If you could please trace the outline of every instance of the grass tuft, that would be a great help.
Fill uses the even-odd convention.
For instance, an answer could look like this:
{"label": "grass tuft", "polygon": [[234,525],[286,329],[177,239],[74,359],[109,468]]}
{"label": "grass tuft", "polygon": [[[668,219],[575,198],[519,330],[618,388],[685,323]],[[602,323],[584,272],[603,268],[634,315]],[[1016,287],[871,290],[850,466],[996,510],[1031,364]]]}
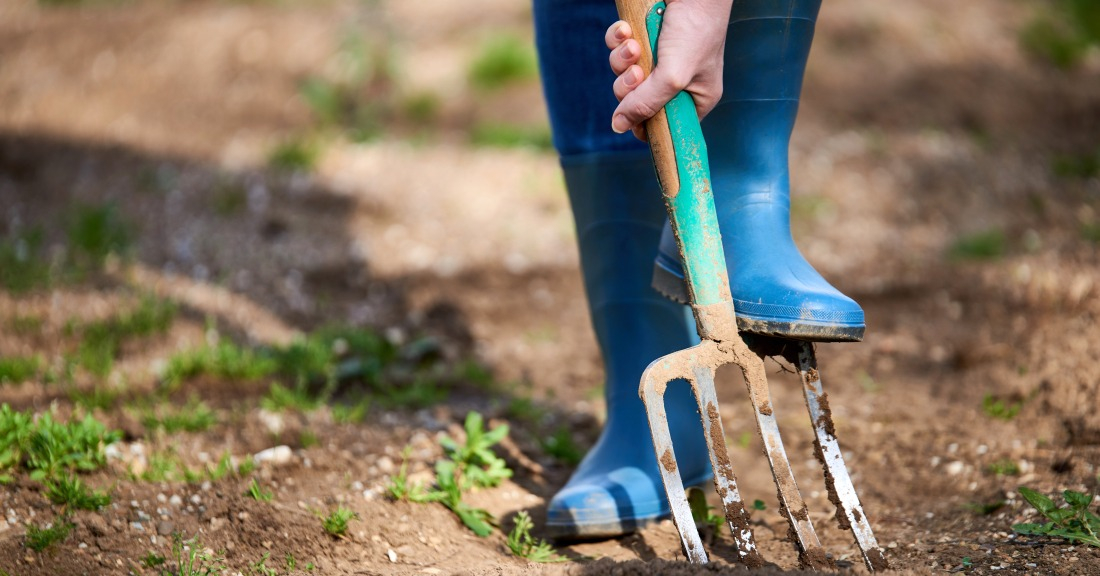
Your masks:
{"label": "grass tuft", "polygon": [[345,537],[349,522],[359,518],[357,513],[340,505],[338,508],[322,518],[322,525],[326,533],[339,538]]}
{"label": "grass tuft", "polygon": [[560,562],[568,560],[555,554],[553,547],[543,540],[536,540],[530,533],[533,523],[526,511],[522,511],[513,516],[514,525],[513,529],[508,535],[506,541],[508,547],[514,555],[539,563]]}
{"label": "grass tuft", "polygon": [[507,85],[534,78],[537,74],[537,63],[533,47],[529,43],[512,36],[497,36],[485,42],[470,66],[468,76],[472,85],[480,90],[495,90]]}
{"label": "grass tuft", "polygon": [[55,504],[65,507],[66,511],[70,509],[91,510],[97,510],[110,504],[112,498],[109,494],[93,490],[74,475],[70,474],[54,480],[46,480],[47,491],[46,495],[49,500]]}
{"label": "grass tuft", "polygon": [[26,547],[37,552],[41,552],[50,547],[67,539],[71,531],[76,526],[65,518],[59,518],[53,523],[44,528],[33,524],[27,526],[25,537],[25,543]]}

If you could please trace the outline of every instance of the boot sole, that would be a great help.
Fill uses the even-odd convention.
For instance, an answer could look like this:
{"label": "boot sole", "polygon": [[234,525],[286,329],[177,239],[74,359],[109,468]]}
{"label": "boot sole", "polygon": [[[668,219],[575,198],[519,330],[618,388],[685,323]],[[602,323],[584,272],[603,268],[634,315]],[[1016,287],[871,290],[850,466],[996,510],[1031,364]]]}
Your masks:
{"label": "boot sole", "polygon": [[[866,326],[850,326],[784,321],[750,317],[737,310],[735,305],[738,329],[743,332],[768,336],[819,342],[855,342],[862,341]],[[655,264],[652,282],[652,286],[665,297],[682,304],[690,304],[683,279],[659,264]]]}
{"label": "boot sole", "polygon": [[[629,535],[671,517],[671,511],[657,516],[640,518],[622,518],[612,521],[597,523],[569,524],[554,524],[549,522],[545,524],[544,533],[552,540],[558,543],[571,543],[604,540]],[[713,478],[709,476],[684,487],[700,489],[707,493],[709,499],[714,493]]]}

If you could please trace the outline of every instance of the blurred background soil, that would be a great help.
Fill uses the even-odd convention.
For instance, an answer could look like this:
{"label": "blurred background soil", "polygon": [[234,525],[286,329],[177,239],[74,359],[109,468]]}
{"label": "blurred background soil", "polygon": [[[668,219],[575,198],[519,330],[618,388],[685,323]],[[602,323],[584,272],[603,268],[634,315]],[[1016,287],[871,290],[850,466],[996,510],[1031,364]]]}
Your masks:
{"label": "blurred background soil", "polygon": [[[217,337],[275,347],[333,322],[376,332],[398,347],[425,341],[448,367],[476,363],[488,372],[459,378],[447,402],[371,406],[360,422],[337,422],[329,410],[276,412],[259,407],[267,383],[200,378],[172,396],[180,403],[195,394],[221,415],[221,423],[201,433],[152,438],[120,401],[96,408],[96,416],[127,433],[122,446],[171,444],[191,464],[228,452],[238,459],[286,443],[292,456],[257,473],[277,494],[272,504],[243,498],[244,480],[138,482],[120,476],[120,464],[89,476],[93,485],[113,488],[115,503],[100,513],[78,512],[73,535],[50,553],[24,548],[25,525],[56,513],[29,479],[0,488],[0,574],[158,573],[139,562],[148,552],[167,554],[173,530],[198,536],[244,574],[263,556],[308,559],[324,574],[694,573],[681,562],[636,563],[682,559],[674,527],[666,522],[621,539],[559,547],[566,564],[534,564],[510,554],[502,531],[477,539],[442,506],[390,501],[384,491],[410,445],[409,470],[429,480],[440,433],[457,434],[468,409],[512,427],[503,452],[516,475],[501,486],[469,496],[510,528],[515,511],[530,510],[538,537],[546,500],[568,479],[572,459],[546,448],[552,435],[582,451],[596,439],[602,414],[601,369],[581,287],[571,219],[547,124],[533,55],[530,6],[522,1],[270,0],[0,0],[0,230],[7,246],[25,246],[33,230],[44,258],[61,259],[74,215],[88,206],[107,206],[133,230],[129,259],[108,262],[95,280],[28,291],[0,290],[0,355],[61,355],[73,324],[108,317],[148,292],[180,304],[179,318],[165,334],[124,349],[107,377],[78,376],[72,386],[91,392],[108,383],[126,399],[152,395],[167,357]],[[850,470],[880,542],[901,573],[1100,574],[1100,550],[1013,534],[1013,523],[1038,520],[1016,489],[1100,491],[1100,84],[1100,51],[1065,48],[1038,23],[1054,18],[1053,3],[1019,0],[926,1],[830,0],[822,9],[792,147],[793,225],[802,252],[831,282],[865,306],[869,328],[864,343],[819,345],[818,356]],[[765,556],[786,571],[797,567],[738,377],[731,371],[718,385],[732,460],[748,500],[762,500],[753,520]],[[773,396],[792,462],[822,537],[844,571],[863,571],[850,538],[833,524],[797,381],[774,363]],[[0,398],[19,410],[74,412],[73,396],[41,377],[0,384]],[[345,540],[325,535],[311,511],[340,503],[360,514]],[[185,501],[162,531],[143,519],[176,495]],[[713,544],[719,566],[731,571],[728,535]],[[34,330],[16,330],[17,318],[39,318]]]}

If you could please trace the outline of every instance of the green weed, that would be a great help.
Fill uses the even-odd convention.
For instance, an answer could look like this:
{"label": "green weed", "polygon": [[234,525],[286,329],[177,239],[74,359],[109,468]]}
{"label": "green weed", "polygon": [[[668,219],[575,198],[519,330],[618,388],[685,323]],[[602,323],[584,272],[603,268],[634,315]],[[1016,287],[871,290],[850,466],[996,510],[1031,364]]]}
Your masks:
{"label": "green weed", "polygon": [[537,63],[533,47],[529,42],[522,41],[512,36],[498,36],[485,42],[470,66],[468,76],[472,85],[481,90],[493,90],[514,83],[535,77],[537,73]]}
{"label": "green weed", "polygon": [[92,374],[103,377],[110,373],[115,360],[119,355],[124,343],[129,341],[166,333],[174,321],[177,311],[176,303],[151,296],[144,296],[134,310],[100,321],[89,323],[77,329],[82,334],[82,341],[77,353],[77,362]]}
{"label": "green weed", "polygon": [[1081,62],[1090,49],[1100,44],[1100,6],[1091,0],[1058,0],[1044,4],[1044,8],[1022,32],[1020,38],[1023,45],[1029,52],[1063,69],[1071,68]]}
{"label": "green weed", "polygon": [[170,389],[187,380],[200,376],[207,376],[230,380],[254,380],[273,374],[278,366],[274,360],[228,341],[221,341],[216,345],[202,347],[175,355],[168,360],[162,379]]}
{"label": "green weed", "polygon": [[429,493],[421,484],[410,484],[407,477],[408,458],[411,452],[411,446],[404,449],[403,454],[403,458],[401,466],[397,475],[391,478],[386,488],[388,494],[394,501],[408,501],[418,503],[430,502],[439,500],[439,496],[433,493]]}
{"label": "green weed", "polygon": [[97,384],[88,390],[81,390],[74,387],[69,389],[67,394],[70,401],[86,410],[91,411],[98,409],[106,411],[114,407],[125,390],[117,387],[109,387]]}
{"label": "green weed", "polygon": [[570,428],[566,427],[560,427],[554,434],[541,440],[540,443],[545,452],[560,462],[569,466],[576,466],[581,460],[583,456],[583,451],[578,447],[574,441]]}
{"label": "green weed", "polygon": [[134,238],[131,224],[123,219],[114,204],[84,205],[77,206],[68,226],[68,239],[72,263],[78,273],[98,271],[102,270],[109,256],[126,257]]}
{"label": "green weed", "polygon": [[506,542],[509,549],[517,556],[539,563],[556,562],[563,562],[568,560],[557,555],[552,547],[542,539],[536,540],[530,533],[533,523],[526,511],[522,511],[513,516],[514,528],[507,536]]}
{"label": "green weed", "polygon": [[0,240],[0,287],[15,294],[25,293],[48,286],[51,279],[51,265],[42,253],[43,235],[38,229],[25,233],[18,233]]}
{"label": "green weed", "polygon": [[257,501],[263,502],[267,502],[272,500],[274,496],[273,492],[269,490],[264,490],[258,483],[256,479],[252,479],[251,483],[245,493],[246,496],[248,496]]}
{"label": "green weed", "polygon": [[991,229],[958,238],[949,249],[948,254],[951,259],[956,261],[971,260],[993,260],[1002,257],[1007,251],[1007,240],[1003,231],[996,229]]}
{"label": "green weed", "polygon": [[45,319],[39,315],[17,315],[10,318],[7,323],[7,327],[14,333],[21,336],[31,336],[40,334],[45,323]]}
{"label": "green weed", "polygon": [[304,413],[312,412],[321,406],[328,399],[326,394],[316,394],[303,384],[290,388],[278,383],[273,383],[267,395],[261,399],[261,406],[267,411],[278,411],[291,410]]}
{"label": "green weed", "polygon": [[318,143],[302,138],[292,138],[283,141],[275,146],[268,155],[268,165],[272,168],[279,170],[295,172],[310,172],[314,170],[321,155],[321,149]]}
{"label": "green weed", "polygon": [[322,525],[326,533],[332,536],[340,538],[344,537],[348,529],[348,523],[359,518],[357,513],[340,505],[338,508],[322,518]]}
{"label": "green weed", "polygon": [[532,148],[538,150],[551,150],[553,145],[549,128],[543,125],[535,126],[528,126],[500,123],[479,123],[474,126],[470,132],[470,143],[475,146],[501,148]]}
{"label": "green weed", "polygon": [[487,537],[492,531],[492,517],[486,510],[472,507],[461,499],[466,480],[455,462],[448,460],[441,460],[436,463],[436,479],[439,490],[432,494],[433,498],[438,497],[439,501],[447,507],[472,531],[479,537]]}
{"label": "green weed", "polygon": [[201,432],[207,430],[218,422],[217,414],[203,402],[195,397],[191,397],[185,405],[178,407],[172,406],[165,403],[150,410],[142,418],[142,425],[151,432],[159,429],[170,435],[181,431],[190,432]]}
{"label": "green weed", "polygon": [[25,537],[25,546],[36,552],[40,552],[53,545],[62,542],[67,539],[71,531],[76,526],[68,521],[67,517],[62,517],[57,519],[51,524],[44,528],[38,526],[33,524],[27,526]]}
{"label": "green weed", "polygon": [[695,523],[710,527],[711,531],[715,533],[719,533],[724,522],[724,517],[713,513],[714,507],[707,503],[705,492],[697,488],[688,488],[686,491],[690,510]]}
{"label": "green weed", "polygon": [[755,499],[752,504],[752,507],[754,510],[763,511],[767,509],[766,503],[759,499]]}
{"label": "green weed", "polygon": [[338,424],[351,424],[363,422],[368,412],[371,403],[369,397],[363,397],[353,403],[347,404],[343,403],[332,405],[332,416],[334,421]]}
{"label": "green weed", "polygon": [[1065,178],[1069,178],[1088,179],[1100,175],[1100,151],[1082,154],[1062,155],[1054,157],[1052,165],[1052,169],[1055,175]]}
{"label": "green weed", "polygon": [[987,468],[989,472],[997,476],[1014,476],[1019,475],[1020,471],[1018,464],[1013,460],[1009,458],[1002,458],[990,464]]}
{"label": "green weed", "polygon": [[1051,522],[1044,523],[1027,523],[1017,524],[1012,527],[1015,532],[1027,535],[1037,535],[1061,538],[1073,543],[1081,543],[1100,548],[1100,516],[1090,511],[1089,507],[1094,499],[1093,495],[1067,490],[1062,493],[1066,506],[1060,507],[1050,498],[1036,491],[1026,487],[1021,487],[1017,490],[1023,498]]}
{"label": "green weed", "polygon": [[439,97],[437,94],[430,92],[421,92],[406,97],[402,103],[403,115],[413,123],[422,126],[431,124],[438,118],[441,105]]}
{"label": "green weed", "polygon": [[257,574],[260,576],[278,576],[278,572],[274,569],[266,565],[266,561],[270,558],[270,553],[265,552],[260,560],[254,563],[250,564],[249,568],[251,574]]}
{"label": "green weed", "polygon": [[222,556],[206,552],[196,537],[185,541],[178,533],[173,535],[172,555],[175,562],[173,569],[161,572],[165,576],[215,576],[220,574],[228,568],[223,564],[224,560]]}
{"label": "green weed", "polygon": [[1004,507],[1006,504],[1006,500],[998,500],[990,502],[978,502],[965,504],[965,508],[979,515],[990,515]]}
{"label": "green weed", "polygon": [[63,472],[96,470],[106,464],[105,446],[121,439],[121,431],[108,431],[104,425],[87,414],[83,420],[73,420],[67,423],[57,422],[49,412],[35,420],[30,412],[17,412],[4,403],[0,408],[0,479],[10,478],[10,473],[21,467],[30,472],[30,477],[35,480],[56,479]]}
{"label": "green weed", "polygon": [[141,560],[142,565],[148,568],[155,568],[163,565],[168,561],[165,557],[157,554],[150,550]]}
{"label": "green weed", "polygon": [[490,448],[508,436],[509,427],[505,424],[499,425],[488,431],[484,429],[483,417],[476,412],[468,412],[463,429],[466,433],[466,442],[461,445],[445,435],[440,442],[446,454],[455,464],[460,475],[468,478],[475,487],[491,487],[499,485],[501,481],[512,476],[512,472],[507,466],[504,460],[498,457]]}
{"label": "green weed", "polygon": [[46,484],[47,491],[46,496],[53,503],[64,507],[66,511],[72,509],[90,510],[94,511],[110,504],[111,496],[104,492],[95,491],[85,484],[75,475],[70,474],[54,480],[47,479]]}
{"label": "green weed", "polygon": [[34,378],[40,373],[43,363],[39,356],[21,357],[16,356],[12,357],[0,358],[0,384],[6,383],[19,384]]}
{"label": "green weed", "polygon": [[1023,407],[1023,400],[1009,401],[997,398],[991,394],[986,394],[983,399],[982,404],[982,409],[985,414],[990,417],[1007,421],[1015,418]]}

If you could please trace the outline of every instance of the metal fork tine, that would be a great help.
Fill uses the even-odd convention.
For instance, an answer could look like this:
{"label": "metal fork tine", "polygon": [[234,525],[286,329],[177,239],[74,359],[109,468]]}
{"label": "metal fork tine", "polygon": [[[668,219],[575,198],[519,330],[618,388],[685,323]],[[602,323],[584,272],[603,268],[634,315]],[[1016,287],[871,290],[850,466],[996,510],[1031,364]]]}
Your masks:
{"label": "metal fork tine", "polygon": [[799,547],[801,565],[811,569],[830,569],[834,568],[821,546],[820,541],[809,519],[808,509],[799,491],[788,459],[786,455],[771,401],[763,359],[755,355],[746,355],[741,365],[758,426],[776,485],[782,513],[788,520],[793,538]]}
{"label": "metal fork tine", "polygon": [[659,466],[665,491],[669,501],[672,518],[680,536],[683,551],[690,562],[704,564],[709,561],[693,519],[683,483],[678,470],[664,402],[664,394],[670,380],[689,377],[688,375],[669,374],[670,358],[666,356],[655,360],[644,372],[641,379],[640,395],[646,409],[651,435],[656,453],[659,459]]}
{"label": "metal fork tine", "polygon": [[842,529],[851,529],[866,565],[870,571],[882,571],[890,567],[878,545],[869,523],[864,513],[844,462],[838,443],[827,397],[823,390],[817,366],[813,343],[802,342],[798,354],[798,364],[807,406],[815,433],[815,454],[823,466],[829,498],[837,508],[836,520]]}
{"label": "metal fork tine", "polygon": [[764,565],[764,561],[758,550],[743,503],[729,458],[714,382],[714,370],[708,367],[697,366],[695,370],[694,388],[707,441],[714,477],[715,490],[722,501],[722,508],[741,562],[750,567],[758,567]]}

